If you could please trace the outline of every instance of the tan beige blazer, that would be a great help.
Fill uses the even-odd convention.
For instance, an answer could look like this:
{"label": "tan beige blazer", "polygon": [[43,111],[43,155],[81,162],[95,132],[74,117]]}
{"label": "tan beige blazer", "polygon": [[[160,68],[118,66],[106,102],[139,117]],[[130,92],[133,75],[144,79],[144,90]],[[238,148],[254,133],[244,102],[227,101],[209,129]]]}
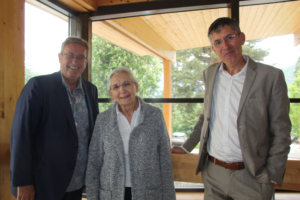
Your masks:
{"label": "tan beige blazer", "polygon": [[[290,138],[291,124],[289,117],[289,100],[287,94],[287,88],[284,77],[283,72],[279,69],[256,62],[250,58],[239,106],[237,122],[238,133],[242,154],[246,168],[253,179],[258,182],[263,183],[270,183],[271,180],[276,182],[277,184],[282,185],[284,173],[291,142]],[[204,72],[205,91],[204,102],[204,111],[200,116],[198,121],[189,137],[182,147],[191,152],[200,140],[199,157],[199,161],[196,171],[196,175],[201,171],[207,155],[207,140],[209,136],[209,123],[210,117],[214,83],[217,70],[220,66],[220,63],[210,65]]]}

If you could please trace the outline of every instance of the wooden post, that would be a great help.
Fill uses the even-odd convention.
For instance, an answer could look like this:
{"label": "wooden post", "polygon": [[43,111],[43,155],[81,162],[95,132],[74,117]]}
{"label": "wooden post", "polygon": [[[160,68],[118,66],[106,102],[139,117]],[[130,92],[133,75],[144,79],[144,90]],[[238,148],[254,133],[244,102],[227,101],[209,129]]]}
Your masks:
{"label": "wooden post", "polygon": [[239,0],[230,0],[230,2],[228,6],[229,10],[228,8],[228,17],[232,19],[234,19],[239,22],[240,21],[239,18]]}
{"label": "wooden post", "polygon": [[92,42],[91,44],[92,36],[92,23],[90,19],[89,14],[80,14],[79,16],[81,23],[81,38],[87,41],[89,45],[89,53],[88,51],[89,56],[88,57],[89,61],[87,64],[86,68],[82,74],[82,78],[83,78],[86,80],[91,81],[91,57],[92,59],[91,52],[92,52],[91,50],[92,46],[91,48]]}
{"label": "wooden post", "polygon": [[[168,60],[164,60],[164,93],[163,97],[166,98],[171,98],[172,92],[172,83],[171,79],[172,75],[172,65],[170,61]],[[172,134],[172,104],[170,103],[164,103],[163,106],[163,112],[166,123],[170,138],[171,138]]]}
{"label": "wooden post", "polygon": [[10,191],[10,171],[9,167],[10,163],[10,134],[13,117],[17,100],[24,85],[24,53],[24,12],[25,0],[1,0],[0,3],[0,53],[0,200],[15,200]]}

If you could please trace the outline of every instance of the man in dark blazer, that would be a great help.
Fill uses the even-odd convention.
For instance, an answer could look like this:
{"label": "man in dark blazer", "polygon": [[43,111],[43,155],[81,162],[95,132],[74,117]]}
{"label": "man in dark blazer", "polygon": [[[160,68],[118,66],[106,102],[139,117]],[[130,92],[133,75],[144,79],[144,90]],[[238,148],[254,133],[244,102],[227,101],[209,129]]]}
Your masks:
{"label": "man in dark blazer", "polygon": [[291,125],[289,117],[289,100],[287,94],[287,88],[282,71],[273,67],[255,62],[250,57],[242,55],[242,46],[245,41],[245,35],[241,32],[237,22],[229,18],[219,18],[209,27],[208,35],[214,51],[223,62],[209,66],[204,72],[205,91],[204,102],[204,111],[186,142],[180,147],[172,148],[172,153],[183,153],[190,152],[200,142],[198,165],[196,171],[197,175],[201,170],[205,189],[205,199],[223,199],[264,200],[271,199],[276,184],[282,185],[289,150]]}
{"label": "man in dark blazer", "polygon": [[97,90],[96,86],[87,81],[82,79],[81,75],[85,68],[88,62],[87,58],[89,49],[87,42],[79,38],[73,37],[68,37],[62,45],[61,52],[59,53],[60,71],[49,75],[35,77],[28,81],[21,93],[16,106],[11,133],[11,161],[10,165],[11,177],[11,190],[18,200],[77,200],[81,200],[84,183],[87,160],[88,145],[92,134],[95,121],[98,113]]}

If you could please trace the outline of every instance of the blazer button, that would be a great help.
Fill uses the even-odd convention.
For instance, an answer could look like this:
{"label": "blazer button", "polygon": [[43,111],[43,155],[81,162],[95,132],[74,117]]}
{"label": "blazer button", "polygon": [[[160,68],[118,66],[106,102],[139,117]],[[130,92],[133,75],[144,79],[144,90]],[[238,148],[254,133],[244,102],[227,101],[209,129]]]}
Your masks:
{"label": "blazer button", "polygon": [[78,147],[77,143],[75,146],[74,144],[74,148],[77,148]]}

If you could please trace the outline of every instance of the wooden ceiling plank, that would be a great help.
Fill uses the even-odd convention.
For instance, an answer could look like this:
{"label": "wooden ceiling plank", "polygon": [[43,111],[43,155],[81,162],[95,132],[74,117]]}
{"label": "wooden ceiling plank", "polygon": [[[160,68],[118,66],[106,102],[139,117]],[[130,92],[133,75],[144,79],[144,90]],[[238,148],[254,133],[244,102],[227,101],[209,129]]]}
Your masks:
{"label": "wooden ceiling plank", "polygon": [[203,10],[202,12],[204,20],[206,27],[207,31],[208,29],[212,23],[213,21],[211,17],[211,10]]}
{"label": "wooden ceiling plank", "polygon": [[153,25],[154,26],[162,27],[167,34],[164,34],[164,37],[171,37],[168,39],[174,40],[171,42],[172,46],[176,48],[176,50],[183,48],[182,44],[180,42],[178,37],[173,29],[174,24],[173,23],[169,17],[168,14],[165,14],[161,15],[156,15],[154,16]]}
{"label": "wooden ceiling plank", "polygon": [[201,35],[203,45],[201,46],[211,46],[211,45],[207,36],[208,31],[209,27],[209,25],[207,28],[207,25],[204,20],[203,11],[196,11],[195,14],[197,22],[199,25],[200,33],[200,37]]}
{"label": "wooden ceiling plank", "polygon": [[251,7],[250,10],[250,11],[248,15],[247,22],[246,21],[247,26],[246,26],[244,31],[245,35],[249,36],[249,38],[250,38],[254,31],[254,29],[255,29],[258,22],[259,21],[255,21],[256,17],[257,17],[257,13],[259,9],[259,6],[255,5],[256,6],[248,6]]}
{"label": "wooden ceiling plank", "polygon": [[91,11],[97,11],[98,5],[98,1],[96,0],[73,0],[75,1],[80,5],[85,8]]}
{"label": "wooden ceiling plank", "polygon": [[200,28],[201,24],[198,24],[196,18],[196,12],[198,11],[193,11],[191,12],[187,12],[187,15],[192,27],[193,31],[196,36],[196,43],[197,47],[199,47],[203,45],[204,43],[203,44],[203,39],[201,37],[201,33],[200,35],[201,31]]}
{"label": "wooden ceiling plank", "polygon": [[176,50],[181,48],[179,44],[177,42],[173,42],[176,41],[177,37],[173,31],[172,29],[162,16],[163,15],[154,15],[152,16],[147,16],[141,17],[145,22],[146,23],[153,29],[171,46]]}
{"label": "wooden ceiling plank", "polygon": [[250,14],[253,15],[252,19],[252,23],[248,30],[246,31],[248,32],[245,32],[247,40],[252,40],[254,33],[256,29],[259,25],[260,21],[261,20],[264,13],[267,7],[266,5],[260,5],[256,6],[252,6],[254,7],[250,10],[256,10],[256,13],[254,14]]}
{"label": "wooden ceiling plank", "polygon": [[288,32],[292,31],[294,34],[294,27],[300,24],[300,1],[294,1],[291,6],[292,6],[291,10],[287,12],[288,17],[286,19],[283,24],[283,26],[279,27],[277,32],[274,33],[277,35],[283,35],[288,34]]}
{"label": "wooden ceiling plank", "polygon": [[67,6],[73,10],[77,12],[82,12],[86,13],[84,12],[90,12],[85,8],[83,7],[79,4],[73,0],[56,0],[59,2]]}
{"label": "wooden ceiling plank", "polygon": [[98,6],[104,6],[113,5],[122,4],[135,3],[140,2],[155,1],[153,0],[98,0]]}
{"label": "wooden ceiling plank", "polygon": [[177,41],[180,45],[181,47],[182,45],[182,49],[189,49],[189,46],[187,42],[183,36],[181,31],[178,27],[177,23],[178,21],[178,16],[173,13],[174,14],[164,14],[163,16],[166,21],[173,30],[177,38],[178,38]]}
{"label": "wooden ceiling plank", "polygon": [[173,61],[171,62],[176,62],[176,54],[175,49],[171,46],[161,37],[149,26],[139,17],[134,17],[130,18],[126,18],[111,20],[106,20],[106,22],[113,26],[115,29],[121,32],[131,39],[135,41],[151,51],[152,52],[156,54],[158,54],[168,60]]}
{"label": "wooden ceiling plank", "polygon": [[179,13],[172,13],[172,19],[174,23],[175,24],[173,28],[175,29],[177,36],[179,36],[180,41],[183,45],[185,50],[186,49],[191,49],[192,47],[192,45],[188,42],[189,38],[189,34],[187,32],[186,28],[183,23],[180,17]]}
{"label": "wooden ceiling plank", "polygon": [[166,34],[163,36],[173,41],[170,41],[170,44],[171,42],[173,46],[176,46],[176,50],[184,48],[184,46],[179,42],[179,38],[174,31],[173,28],[170,23],[169,23],[171,19],[168,16],[170,15],[156,15],[155,18],[156,22],[161,25],[161,28],[168,34]]}
{"label": "wooden ceiling plank", "polygon": [[247,21],[250,11],[251,7],[249,6],[245,7],[244,6],[241,13],[240,11],[240,23],[239,21],[241,31],[244,32],[245,32],[246,27],[248,26]]}
{"label": "wooden ceiling plank", "polygon": [[211,13],[212,22],[219,18],[219,14],[218,9],[213,9],[212,8]]}
{"label": "wooden ceiling plank", "polygon": [[143,48],[139,45],[133,42],[123,35],[113,30],[112,29],[101,22],[93,22],[92,31],[94,34],[116,45],[121,47],[138,55],[142,56],[146,55],[150,55],[151,53]]}
{"label": "wooden ceiling plank", "polygon": [[[262,36],[264,33],[264,28],[268,26],[268,20],[270,20],[269,16],[272,12],[275,6],[274,4],[265,4],[267,5],[262,5],[260,6],[265,6],[264,12],[260,19],[259,18],[259,23],[257,27],[255,28],[254,32],[249,40],[257,39],[262,38]],[[246,36],[246,40],[248,40],[247,38],[247,34]]]}
{"label": "wooden ceiling plank", "polygon": [[300,27],[300,23],[299,21],[300,17],[300,13],[296,16],[299,18],[293,20],[295,21],[292,23],[291,24],[285,31],[285,32],[280,35],[293,34],[298,33],[297,31]]}
{"label": "wooden ceiling plank", "polygon": [[146,49],[139,44],[131,40],[123,34],[119,32],[116,31],[102,22],[99,22],[100,24],[97,34],[97,35],[101,35],[102,37],[103,38],[118,46],[119,46],[125,49],[133,52],[139,55],[149,55],[152,53],[147,49]]}
{"label": "wooden ceiling plank", "polygon": [[220,8],[218,9],[219,13],[219,17],[228,17],[228,8]]}
{"label": "wooden ceiling plank", "polygon": [[183,34],[188,42],[190,46],[190,48],[195,48],[199,46],[200,44],[197,37],[192,25],[191,24],[190,18],[188,17],[187,12],[181,12],[177,14],[179,15],[180,20],[183,28],[184,27],[185,32],[184,30]]}
{"label": "wooden ceiling plank", "polygon": [[286,2],[281,4],[285,5],[284,6],[285,11],[283,13],[281,10],[280,14],[281,16],[280,18],[276,18],[276,24],[275,22],[272,30],[270,30],[269,35],[276,36],[277,36],[280,29],[285,26],[287,22],[285,21],[288,20],[291,16],[292,12],[294,9],[295,8],[293,2]]}
{"label": "wooden ceiling plank", "polygon": [[[280,20],[284,15],[289,5],[289,2],[284,2],[286,3],[277,3],[275,6],[275,8],[272,14],[275,13],[273,14],[277,13],[276,14],[275,16],[274,14],[269,23],[270,24],[269,26],[266,30],[263,35],[263,38],[271,37],[272,36],[271,33],[273,33],[276,28],[282,24],[282,21]],[[276,8],[276,7],[279,7],[277,11]]]}
{"label": "wooden ceiling plank", "polygon": [[255,32],[257,35],[256,39],[257,38],[265,38],[265,34],[269,28],[272,22],[272,21],[278,12],[279,8],[280,10],[280,5],[276,4],[268,4],[268,5],[265,12],[262,21],[261,19],[262,26],[260,30],[258,29],[256,29],[257,33]]}

